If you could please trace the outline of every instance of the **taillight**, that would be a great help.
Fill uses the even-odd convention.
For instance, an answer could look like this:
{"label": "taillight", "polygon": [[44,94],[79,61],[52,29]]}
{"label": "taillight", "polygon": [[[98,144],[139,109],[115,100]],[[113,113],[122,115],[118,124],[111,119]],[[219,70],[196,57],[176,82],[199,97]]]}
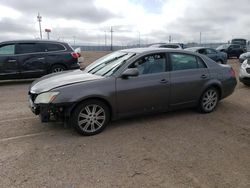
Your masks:
{"label": "taillight", "polygon": [[78,52],[72,52],[71,54],[73,58],[78,58],[82,55]]}
{"label": "taillight", "polygon": [[231,77],[236,77],[236,74],[233,68],[232,69],[231,67],[230,72]]}

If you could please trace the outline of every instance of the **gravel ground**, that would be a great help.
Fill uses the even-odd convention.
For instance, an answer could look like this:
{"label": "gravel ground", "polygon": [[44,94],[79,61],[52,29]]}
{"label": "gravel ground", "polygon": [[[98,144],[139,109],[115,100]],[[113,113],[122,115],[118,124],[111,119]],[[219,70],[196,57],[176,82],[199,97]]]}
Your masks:
{"label": "gravel ground", "polygon": [[[33,115],[28,107],[27,93],[30,82],[9,82],[0,84],[0,187],[54,187],[72,188],[81,187],[165,187],[169,188],[176,187],[201,187],[250,188],[250,109],[249,88],[239,83],[233,95],[222,101],[215,112],[208,114],[200,114],[191,109],[167,113],[154,116],[140,117],[114,122],[101,134],[90,137],[79,136],[74,130],[64,128],[62,123],[50,123],[44,124],[40,123],[39,118]],[[230,60],[230,64],[234,66],[235,70],[239,70],[237,60]]]}

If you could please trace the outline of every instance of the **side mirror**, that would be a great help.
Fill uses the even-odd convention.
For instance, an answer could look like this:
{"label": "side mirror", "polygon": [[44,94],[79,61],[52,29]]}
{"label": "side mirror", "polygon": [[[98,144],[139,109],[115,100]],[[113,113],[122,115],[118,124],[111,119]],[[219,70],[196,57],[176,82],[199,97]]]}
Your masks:
{"label": "side mirror", "polygon": [[135,77],[139,75],[139,72],[137,68],[130,68],[128,69],[127,69],[123,72],[121,76],[122,78]]}

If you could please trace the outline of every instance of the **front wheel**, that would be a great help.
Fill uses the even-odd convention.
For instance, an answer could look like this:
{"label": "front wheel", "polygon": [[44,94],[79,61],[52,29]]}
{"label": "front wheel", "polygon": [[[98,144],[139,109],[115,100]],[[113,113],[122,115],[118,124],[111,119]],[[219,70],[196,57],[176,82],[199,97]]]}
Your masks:
{"label": "front wheel", "polygon": [[74,127],[78,133],[87,136],[94,135],[99,133],[103,131],[107,125],[110,119],[110,114],[109,109],[106,104],[101,101],[97,100],[88,100],[90,101],[85,101],[78,105],[73,112],[72,119],[72,123]]}
{"label": "front wheel", "polygon": [[221,60],[217,60],[218,65],[219,64],[223,64],[223,61]]}
{"label": "front wheel", "polygon": [[64,71],[65,70],[67,69],[62,65],[58,65],[60,64],[56,65],[53,65],[50,70],[51,73],[55,73]]}
{"label": "front wheel", "polygon": [[219,94],[217,89],[213,88],[211,88],[207,89],[202,95],[199,103],[199,110],[203,113],[209,113],[213,111],[216,107],[218,103],[219,99]]}
{"label": "front wheel", "polygon": [[250,83],[243,83],[244,85],[250,87]]}

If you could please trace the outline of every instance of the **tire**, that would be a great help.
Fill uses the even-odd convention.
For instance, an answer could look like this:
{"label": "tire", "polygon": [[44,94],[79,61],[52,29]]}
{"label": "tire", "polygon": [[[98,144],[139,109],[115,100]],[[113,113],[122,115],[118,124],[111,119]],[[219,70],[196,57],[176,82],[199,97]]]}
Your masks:
{"label": "tire", "polygon": [[218,60],[217,63],[219,64],[223,64],[223,61],[222,60]]}
{"label": "tire", "polygon": [[250,83],[243,83],[245,86],[250,87]]}
{"label": "tire", "polygon": [[108,107],[104,102],[97,100],[88,100],[79,104],[74,110],[72,114],[71,121],[73,126],[78,133],[85,136],[89,136],[97,134],[103,131],[109,122],[110,120],[110,111]]}
{"label": "tire", "polygon": [[54,73],[61,72],[67,69],[66,68],[66,67],[62,65],[58,64],[57,65],[53,65],[50,70],[50,73]]}
{"label": "tire", "polygon": [[215,110],[215,108],[216,108],[219,101],[219,93],[217,89],[213,87],[209,88],[202,94],[202,95],[199,102],[199,111],[203,113],[209,113]]}

